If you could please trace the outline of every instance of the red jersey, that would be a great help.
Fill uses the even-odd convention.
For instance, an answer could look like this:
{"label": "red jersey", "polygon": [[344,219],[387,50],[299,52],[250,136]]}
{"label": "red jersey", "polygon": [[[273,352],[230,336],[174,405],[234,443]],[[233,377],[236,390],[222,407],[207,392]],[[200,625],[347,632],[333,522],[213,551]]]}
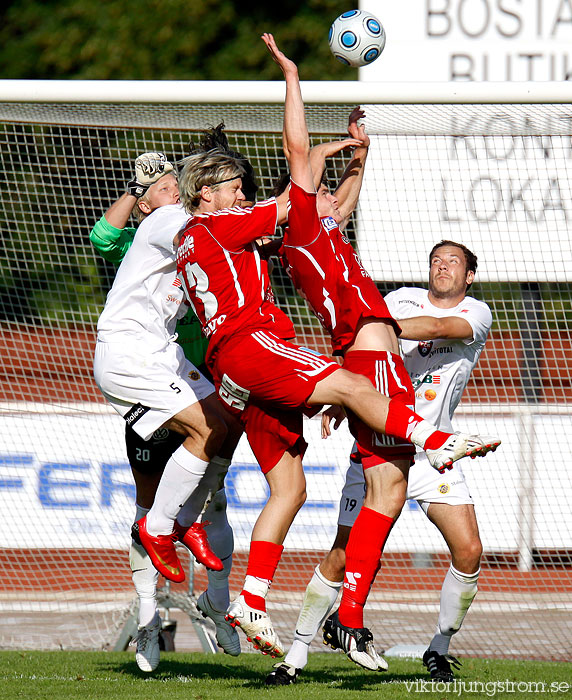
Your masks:
{"label": "red jersey", "polygon": [[274,304],[270,287],[267,262],[261,258],[254,241],[260,237],[274,235],[277,217],[277,206],[274,198],[257,203],[254,207],[246,209],[238,207],[194,215],[185,227],[177,253],[177,271],[189,300],[209,341],[206,359],[210,366],[220,348],[230,337],[265,329],[284,339],[294,338],[295,334],[291,320]]}
{"label": "red jersey", "polygon": [[366,318],[390,320],[399,334],[399,326],[392,317],[383,298],[347,237],[340,230],[335,220],[331,216],[320,220],[317,213],[315,195],[306,192],[292,181],[290,193],[289,225],[285,233],[282,249],[282,261],[295,287],[308,302],[318,319],[331,336],[333,355],[341,355],[354,340],[359,321]]}

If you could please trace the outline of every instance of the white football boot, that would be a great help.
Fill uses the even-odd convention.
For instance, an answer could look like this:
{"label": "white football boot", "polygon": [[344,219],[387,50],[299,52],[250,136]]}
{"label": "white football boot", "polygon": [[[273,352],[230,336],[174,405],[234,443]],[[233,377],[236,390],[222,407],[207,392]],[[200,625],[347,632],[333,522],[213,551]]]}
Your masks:
{"label": "white football boot", "polygon": [[430,464],[440,473],[444,473],[445,470],[451,469],[454,462],[464,457],[476,458],[478,456],[484,456],[489,452],[494,452],[501,443],[501,439],[494,437],[484,437],[456,432],[449,437],[441,447],[434,450],[428,449],[425,450]]}
{"label": "white football boot", "polygon": [[246,604],[243,596],[239,595],[237,599],[230,604],[225,617],[232,627],[238,626],[246,635],[247,639],[255,649],[274,658],[284,656],[284,649],[274,629],[269,615],[265,612],[253,608]]}

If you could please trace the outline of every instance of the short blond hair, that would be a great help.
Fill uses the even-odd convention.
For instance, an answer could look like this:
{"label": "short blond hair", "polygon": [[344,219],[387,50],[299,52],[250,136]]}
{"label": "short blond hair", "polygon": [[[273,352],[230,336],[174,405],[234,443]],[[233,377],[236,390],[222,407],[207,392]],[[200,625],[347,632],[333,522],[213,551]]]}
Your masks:
{"label": "short blond hair", "polygon": [[245,171],[239,160],[220,149],[216,148],[207,152],[193,154],[181,160],[178,164],[180,170],[179,185],[180,198],[187,213],[192,213],[200,204],[202,187],[207,186],[214,189],[225,181],[243,176]]}
{"label": "short blond hair", "polygon": [[150,206],[151,206],[149,196],[149,190],[166,176],[171,175],[177,179],[177,174],[176,170],[171,170],[153,183],[145,190],[144,194],[137,199],[132,210],[132,216],[136,219],[139,225],[153,211],[147,212],[142,211],[140,207],[140,203],[144,202]]}
{"label": "short blond hair", "polygon": [[139,206],[140,202],[144,201],[148,203],[148,198],[146,198],[147,192],[145,192],[142,196],[137,199],[135,204],[132,210],[132,215],[138,223],[141,223],[149,214],[142,211]]}

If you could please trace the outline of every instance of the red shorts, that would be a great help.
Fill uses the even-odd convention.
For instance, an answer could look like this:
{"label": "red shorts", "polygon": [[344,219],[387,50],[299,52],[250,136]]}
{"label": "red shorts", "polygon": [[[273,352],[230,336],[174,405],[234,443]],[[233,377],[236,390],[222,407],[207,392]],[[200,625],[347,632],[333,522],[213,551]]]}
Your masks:
{"label": "red shorts", "polygon": [[296,447],[302,458],[306,450],[307,444],[303,437],[303,414],[299,411],[287,411],[269,406],[261,406],[255,403],[249,403],[239,417],[244,428],[250,446],[263,473],[268,473],[280,460],[289,449]]}
{"label": "red shorts", "polygon": [[[413,409],[415,402],[414,389],[401,357],[388,351],[349,351],[344,358],[343,369],[366,376],[380,393],[404,403]],[[413,460],[416,448],[409,442],[401,442],[396,438],[374,432],[352,413],[348,411],[348,419],[350,430],[357,442],[357,454],[361,461],[364,469],[386,462],[392,462],[396,460]]]}
{"label": "red shorts", "polygon": [[310,410],[306,402],[313,392],[317,383],[341,368],[335,361],[310,349],[300,347],[269,332],[259,330],[227,342],[217,356],[213,370],[213,376],[218,395],[224,406],[241,420],[251,447],[258,462],[265,473],[274,467],[287,449],[298,444],[303,454],[306,444],[303,440],[302,415]]}

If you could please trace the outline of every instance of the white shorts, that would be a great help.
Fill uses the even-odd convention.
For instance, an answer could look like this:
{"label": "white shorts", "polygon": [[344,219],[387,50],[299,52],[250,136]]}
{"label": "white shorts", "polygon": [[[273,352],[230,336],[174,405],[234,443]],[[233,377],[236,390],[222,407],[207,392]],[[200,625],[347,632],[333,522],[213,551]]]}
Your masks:
{"label": "white shorts", "polygon": [[[430,503],[442,503],[451,505],[474,504],[462,468],[459,462],[455,462],[452,469],[441,474],[431,466],[424,452],[416,453],[415,462],[410,469],[406,498],[416,500],[427,515]],[[341,497],[338,521],[338,525],[352,526],[361,508],[365,494],[365,483],[362,465],[350,459],[350,465],[346,474],[346,478]]]}
{"label": "white shorts", "polygon": [[103,395],[113,407],[144,440],[148,440],[155,431],[176,414],[210,395],[214,392],[214,386],[186,358],[180,345],[174,342],[162,350],[154,352],[143,352],[138,348],[120,343],[107,343],[98,341],[95,348],[94,369],[95,380]]}

